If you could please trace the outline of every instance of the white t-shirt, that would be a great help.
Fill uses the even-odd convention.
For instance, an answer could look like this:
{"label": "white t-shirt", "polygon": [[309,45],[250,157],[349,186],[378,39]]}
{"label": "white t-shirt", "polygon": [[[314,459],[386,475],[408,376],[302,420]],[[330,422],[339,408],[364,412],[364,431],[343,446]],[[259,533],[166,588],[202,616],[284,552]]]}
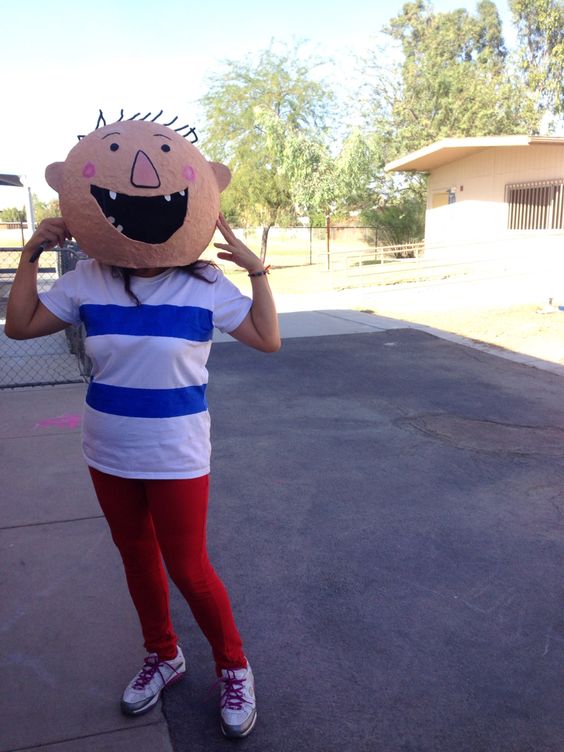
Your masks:
{"label": "white t-shirt", "polygon": [[78,262],[76,269],[60,277],[48,292],[39,294],[40,300],[56,317],[73,324],[84,323],[86,331],[85,349],[93,364],[92,380],[87,391],[83,425],[82,445],[86,463],[100,471],[123,477],[163,479],[200,477],[210,470],[210,421],[205,394],[208,377],[206,365],[210,350],[214,326],[223,332],[231,332],[242,323],[252,304],[220,271],[209,267],[202,271],[211,282],[200,280],[178,269],[167,270],[154,277],[131,276],[131,288],[142,304],[138,306],[125,292],[122,279],[113,276],[111,268],[92,260]]}

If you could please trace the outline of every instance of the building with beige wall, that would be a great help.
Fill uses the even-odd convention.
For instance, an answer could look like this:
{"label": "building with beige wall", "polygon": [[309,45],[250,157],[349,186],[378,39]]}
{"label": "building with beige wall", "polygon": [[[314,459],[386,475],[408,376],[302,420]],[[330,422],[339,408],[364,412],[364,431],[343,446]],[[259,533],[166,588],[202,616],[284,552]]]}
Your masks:
{"label": "building with beige wall", "polygon": [[532,248],[550,250],[564,248],[564,137],[518,136],[485,137],[444,139],[386,165],[386,171],[424,172],[429,174],[425,231],[425,252],[427,256],[453,252],[457,249],[479,254],[520,249],[528,253]]}

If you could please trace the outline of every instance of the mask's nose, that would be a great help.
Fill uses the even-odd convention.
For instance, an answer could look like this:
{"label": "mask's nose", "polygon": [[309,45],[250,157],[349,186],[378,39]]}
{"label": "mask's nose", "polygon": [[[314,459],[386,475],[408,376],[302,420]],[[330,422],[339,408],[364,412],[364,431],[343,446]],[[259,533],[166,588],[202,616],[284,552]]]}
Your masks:
{"label": "mask's nose", "polygon": [[135,187],[144,188],[156,188],[161,185],[159,176],[149,157],[141,149],[136,154],[131,173],[131,182]]}

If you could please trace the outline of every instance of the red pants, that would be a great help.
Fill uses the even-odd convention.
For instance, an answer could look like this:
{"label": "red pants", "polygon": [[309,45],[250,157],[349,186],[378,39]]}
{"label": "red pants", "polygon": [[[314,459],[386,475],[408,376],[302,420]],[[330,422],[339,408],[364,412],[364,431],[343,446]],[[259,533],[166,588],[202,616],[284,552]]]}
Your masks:
{"label": "red pants", "polygon": [[208,502],[209,476],[175,480],[144,480],[120,478],[89,468],[99,502],[110,527],[113,540],[122,556],[129,590],[140,619],[146,651],[158,654],[163,661],[176,656],[177,639],[170,618],[168,585],[162,558],[172,580],[186,599],[197,622],[211,645],[217,670],[242,668],[247,665],[240,636],[236,627],[226,589],[209,562],[206,547],[206,523]]}

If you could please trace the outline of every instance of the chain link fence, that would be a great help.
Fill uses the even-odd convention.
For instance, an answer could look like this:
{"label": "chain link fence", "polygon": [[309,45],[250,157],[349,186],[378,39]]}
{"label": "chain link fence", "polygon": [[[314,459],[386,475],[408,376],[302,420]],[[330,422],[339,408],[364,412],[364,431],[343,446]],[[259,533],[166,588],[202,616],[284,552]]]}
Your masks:
{"label": "chain link fence", "polygon": [[[89,380],[90,364],[84,349],[84,339],[82,327],[70,327],[63,331],[44,337],[22,341],[9,339],[4,332],[7,302],[20,257],[21,248],[4,248],[0,249],[0,389],[28,386],[80,383]],[[78,260],[87,256],[75,244],[69,243],[62,250],[45,252],[40,258],[38,272],[38,292],[48,290],[60,275],[74,268]]]}
{"label": "chain link fence", "polygon": [[[4,332],[7,301],[20,257],[21,247],[0,247],[0,389],[28,386],[79,383],[89,380],[91,365],[85,352],[83,327],[69,327],[62,332],[31,340],[18,341],[7,338]],[[270,228],[268,244],[268,262],[280,267],[297,266],[323,263],[327,254],[327,227],[282,227]],[[88,257],[73,243],[69,243],[61,250],[44,252],[40,259],[38,273],[38,291],[48,290],[59,276],[74,268],[78,260]],[[329,238],[332,251],[354,248],[370,249],[381,245],[376,228],[370,227],[349,227],[331,226]],[[246,228],[235,231],[256,252],[260,251],[262,228]],[[5,246],[18,243],[22,227],[3,225],[1,236]],[[215,257],[216,250],[211,246],[211,257]]]}
{"label": "chain link fence", "polygon": [[[91,365],[86,353],[83,327],[71,327],[52,335],[31,340],[19,341],[8,339],[4,333],[7,300],[19,261],[21,247],[0,247],[0,389],[28,386],[79,383],[89,381]],[[274,268],[287,269],[292,267],[310,266],[312,270],[329,268],[330,259],[337,270],[352,252],[356,257],[346,269],[347,279],[361,272],[366,273],[368,263],[381,263],[390,259],[384,257],[388,249],[382,248],[385,240],[374,227],[343,226],[332,225],[328,227],[272,227],[269,232],[267,260]],[[44,252],[39,260],[38,279],[38,291],[48,290],[57,278],[75,267],[78,260],[88,257],[73,243],[67,243],[62,250]],[[236,234],[256,252],[260,252],[262,228],[241,228],[235,230]],[[0,241],[5,246],[21,242],[17,234],[22,228],[3,226]],[[213,241],[205,256],[217,260]],[[405,256],[405,246],[398,250],[395,246],[394,258]],[[221,242],[221,236],[213,239]]]}
{"label": "chain link fence", "polygon": [[[271,227],[268,234],[266,262],[278,268],[283,267],[322,264],[326,263],[329,242],[330,253],[337,253],[344,250],[359,249],[374,249],[386,243],[377,227],[347,226],[332,225],[328,228],[324,226]],[[235,229],[236,235],[256,253],[260,253],[262,232],[261,226]]]}

